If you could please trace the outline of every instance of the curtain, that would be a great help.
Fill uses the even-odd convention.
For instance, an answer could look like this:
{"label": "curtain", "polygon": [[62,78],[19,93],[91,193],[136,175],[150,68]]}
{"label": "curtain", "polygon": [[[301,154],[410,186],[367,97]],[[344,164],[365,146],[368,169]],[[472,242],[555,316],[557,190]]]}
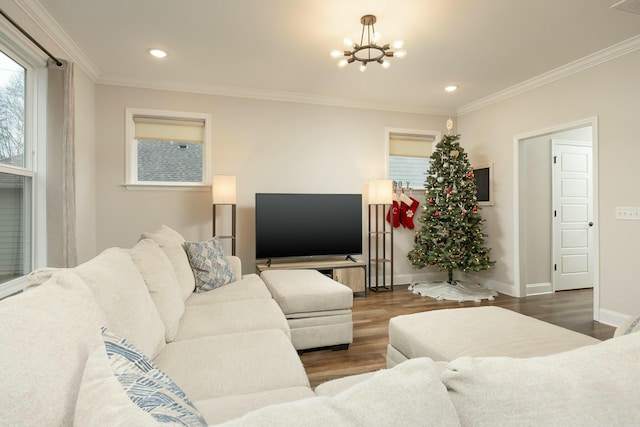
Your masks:
{"label": "curtain", "polygon": [[54,267],[73,267],[77,265],[76,223],[75,168],[75,155],[74,126],[75,117],[74,106],[73,63],[61,60],[63,66],[59,66],[49,59],[48,64],[47,108],[47,163],[46,168],[47,184],[46,188],[47,202],[47,265]]}

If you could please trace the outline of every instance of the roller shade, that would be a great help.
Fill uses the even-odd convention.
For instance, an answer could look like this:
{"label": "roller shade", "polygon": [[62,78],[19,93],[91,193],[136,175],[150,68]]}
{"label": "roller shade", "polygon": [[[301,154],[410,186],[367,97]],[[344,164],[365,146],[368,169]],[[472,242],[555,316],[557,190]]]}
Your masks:
{"label": "roller shade", "polygon": [[425,136],[402,134],[389,134],[389,156],[416,157],[427,158],[431,155],[434,138]]}
{"label": "roller shade", "polygon": [[204,139],[204,120],[192,119],[194,120],[176,119],[168,119],[155,117],[135,116],[133,119],[135,127],[134,134],[136,140],[150,140],[173,141],[196,143],[203,143]]}

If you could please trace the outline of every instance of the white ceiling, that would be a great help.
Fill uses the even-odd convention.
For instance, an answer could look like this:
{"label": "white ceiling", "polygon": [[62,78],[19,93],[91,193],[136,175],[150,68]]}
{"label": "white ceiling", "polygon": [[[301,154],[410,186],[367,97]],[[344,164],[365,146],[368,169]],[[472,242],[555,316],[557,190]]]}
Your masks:
{"label": "white ceiling", "polygon": [[[101,83],[172,89],[326,104],[361,106],[394,110],[451,114],[500,94],[527,88],[621,52],[640,48],[640,15],[609,8],[616,0],[225,0],[39,0],[21,1],[36,8],[43,7],[63,31],[53,23],[48,30],[59,33],[61,41],[67,36],[78,46],[68,46],[67,51],[84,60],[79,64]],[[386,70],[373,63],[364,74],[353,64],[341,70],[328,52],[341,48],[344,36],[359,39],[361,30],[360,17],[365,14],[377,15],[376,30],[382,33],[383,43],[403,38],[408,55],[405,59],[392,58],[392,67]],[[149,48],[161,48],[168,52],[168,58],[159,61],[146,53]],[[443,87],[450,84],[460,85],[456,93],[445,93]]]}

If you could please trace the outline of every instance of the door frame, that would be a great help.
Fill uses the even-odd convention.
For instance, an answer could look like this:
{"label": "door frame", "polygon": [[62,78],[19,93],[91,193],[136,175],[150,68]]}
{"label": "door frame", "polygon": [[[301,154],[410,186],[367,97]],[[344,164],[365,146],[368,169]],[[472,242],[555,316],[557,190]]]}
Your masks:
{"label": "door frame", "polygon": [[524,272],[520,267],[525,260],[521,260],[520,218],[520,201],[521,197],[519,193],[520,179],[520,144],[525,140],[584,127],[591,126],[592,132],[592,142],[593,154],[592,158],[593,170],[593,212],[594,276],[593,299],[593,320],[599,321],[600,303],[599,292],[600,288],[599,275],[599,199],[598,156],[599,149],[598,132],[598,116],[587,118],[550,127],[531,131],[516,135],[513,139],[514,147],[513,168],[514,191],[513,208],[514,242],[513,246],[514,260],[514,283],[518,298],[527,296],[526,282],[523,276]]}

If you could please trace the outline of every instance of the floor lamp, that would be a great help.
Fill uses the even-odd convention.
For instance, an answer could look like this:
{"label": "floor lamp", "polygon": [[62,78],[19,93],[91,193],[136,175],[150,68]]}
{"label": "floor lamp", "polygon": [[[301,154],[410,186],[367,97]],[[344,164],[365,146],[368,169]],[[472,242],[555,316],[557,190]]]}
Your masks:
{"label": "floor lamp", "polygon": [[231,239],[232,255],[236,256],[236,176],[226,175],[214,175],[212,179],[212,235],[216,236],[216,209],[218,205],[227,206],[231,206],[231,234],[218,236],[219,239]]}
{"label": "floor lamp", "polygon": [[[369,244],[369,290],[375,291],[384,290],[393,290],[393,226],[385,221],[385,207],[393,204],[393,180],[374,180],[369,182],[368,200]],[[390,278],[389,283],[387,283],[387,264],[389,270]]]}

